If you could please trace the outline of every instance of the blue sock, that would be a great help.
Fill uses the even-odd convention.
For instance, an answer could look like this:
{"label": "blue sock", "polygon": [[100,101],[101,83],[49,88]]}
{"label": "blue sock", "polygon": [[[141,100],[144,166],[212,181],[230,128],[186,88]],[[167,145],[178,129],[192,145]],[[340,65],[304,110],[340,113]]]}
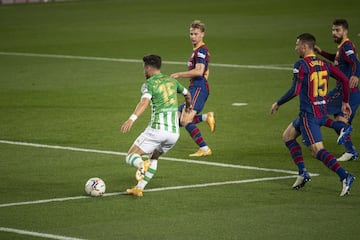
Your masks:
{"label": "blue sock", "polygon": [[350,153],[354,151],[355,151],[355,149],[353,145],[352,140],[350,136],[349,135],[346,139],[345,144],[344,142],[344,146],[346,150],[346,152],[350,152]]}
{"label": "blue sock", "polygon": [[306,170],[302,153],[302,151],[301,147],[295,139],[285,142],[285,144],[289,151],[294,163],[297,165],[299,174],[301,174]]}
{"label": "blue sock", "polygon": [[316,158],[321,161],[330,169],[336,173],[340,178],[340,180],[342,180],[346,178],[348,174],[347,173],[343,167],[337,162],[336,158],[333,154],[329,152],[325,149],[322,149],[317,153]]}
{"label": "blue sock", "polygon": [[185,126],[185,127],[188,132],[195,142],[199,147],[203,147],[207,146],[207,145],[204,140],[201,134],[200,130],[196,125],[195,123],[190,123]]}

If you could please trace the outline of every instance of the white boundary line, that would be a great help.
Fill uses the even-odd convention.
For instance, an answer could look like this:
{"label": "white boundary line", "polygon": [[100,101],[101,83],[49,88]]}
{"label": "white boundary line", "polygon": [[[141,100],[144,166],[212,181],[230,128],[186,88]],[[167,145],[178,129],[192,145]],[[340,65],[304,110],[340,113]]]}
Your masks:
{"label": "white boundary line", "polygon": [[[161,157],[160,159],[168,161],[172,161],[188,163],[207,165],[213,166],[233,168],[252,170],[260,171],[273,172],[291,174],[298,174],[298,172],[294,171],[278,169],[262,168],[258,167],[241,165],[229,164],[214,162],[208,162],[204,161],[187,159],[183,159],[167,157]],[[49,145],[32,143],[12,141],[4,140],[0,140],[0,143],[4,144],[15,145],[34,147],[41,148],[57,149],[62,150],[67,150],[80,152],[95,153],[114,155],[119,155],[124,156],[127,154],[123,152],[119,152],[104,150],[89,149],[63,146]],[[316,173],[312,173],[313,176],[316,176]]]}
{"label": "white boundary line", "polygon": [[[218,182],[199,184],[179,186],[175,186],[158,188],[148,189],[144,190],[144,192],[150,192],[167,191],[172,190],[189,189],[206,187],[217,186],[236,184],[251,183],[256,182],[269,181],[286,179],[298,177],[295,175],[290,175],[288,176],[269,177],[263,178],[259,178],[249,179],[230,181]],[[90,198],[92,198],[88,196],[77,196],[73,197],[58,198],[39,200],[23,202],[8,203],[0,204],[0,208],[16,206],[38,204],[54,202],[60,202],[72,200],[76,200]],[[127,192],[115,192],[113,193],[106,193],[101,197],[107,197],[119,195],[127,195]]]}
{"label": "white boundary line", "polygon": [[[143,192],[165,191],[168,190],[184,189],[223,185],[255,182],[277,180],[281,179],[285,179],[297,177],[297,172],[293,171],[277,169],[260,168],[251,166],[236,165],[232,164],[228,164],[213,162],[209,162],[194,160],[163,157],[162,160],[173,161],[188,163],[208,165],[222,167],[235,168],[251,170],[263,171],[280,173],[293,174],[289,176],[283,176],[263,178],[248,179],[242,180],[219,182],[179,186],[166,187],[160,188],[148,189]],[[43,148],[65,150],[75,151],[82,152],[95,153],[115,155],[126,155],[126,153],[110,151],[69,147],[49,145],[32,143],[11,141],[5,140],[0,140],[0,143],[5,144],[25,146]],[[89,198],[88,196],[74,196],[76,197],[57,198],[23,202],[9,203],[0,204],[0,208],[7,207],[23,205],[36,204],[46,203],[53,202],[59,202],[71,200],[76,200],[80,199]],[[109,196],[120,195],[127,194],[124,192],[119,192],[115,193],[108,193],[104,195],[104,197]],[[311,173],[311,176],[319,176],[319,174],[315,173]]]}
{"label": "white boundary line", "polygon": [[[49,58],[68,59],[88,60],[99,61],[120,62],[133,63],[142,63],[142,61],[136,59],[114,58],[102,57],[80,56],[69,55],[47,54],[27,53],[13,52],[0,52],[0,55],[8,56],[12,56],[35,57]],[[210,66],[218,67],[233,68],[255,69],[270,70],[283,70],[290,71],[293,69],[289,67],[285,67],[266,65],[246,65],[232,64],[210,63]],[[187,65],[183,62],[173,61],[163,61],[164,64],[179,65]]]}
{"label": "white boundary line", "polygon": [[[291,176],[271,177],[265,178],[249,179],[233,181],[217,182],[211,183],[190,185],[184,186],[176,186],[170,187],[156,188],[144,190],[144,192],[152,192],[173,190],[186,189],[198,188],[212,186],[217,186],[233,184],[251,183],[254,182],[269,181],[287,179],[297,177],[294,175],[289,175]],[[23,235],[27,235],[45,238],[61,240],[86,240],[84,239],[76,238],[59,235],[49,234],[29,231],[11,228],[0,227],[0,231],[14,233]],[[88,196],[78,196],[76,197],[58,198],[52,199],[33,201],[13,203],[4,204],[0,204],[0,208],[13,206],[28,205],[45,203],[56,202],[61,202],[65,201],[83,199],[88,198],[92,198]],[[126,192],[117,192],[105,194],[101,197],[107,197],[119,195],[126,195]]]}
{"label": "white boundary line", "polygon": [[38,237],[51,239],[64,240],[86,240],[84,239],[77,238],[71,237],[66,237],[66,236],[50,234],[37,232],[29,231],[18,229],[2,227],[0,227],[0,231],[3,232],[14,233],[22,235],[26,235]]}

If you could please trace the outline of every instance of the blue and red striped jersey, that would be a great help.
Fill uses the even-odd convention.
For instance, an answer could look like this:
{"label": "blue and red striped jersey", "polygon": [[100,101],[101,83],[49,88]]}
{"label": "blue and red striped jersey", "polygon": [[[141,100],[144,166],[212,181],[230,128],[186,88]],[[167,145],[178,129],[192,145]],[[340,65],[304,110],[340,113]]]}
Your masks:
{"label": "blue and red striped jersey", "polygon": [[[335,66],[338,67],[349,79],[351,76],[355,76],[360,77],[360,64],[356,48],[354,44],[348,39],[344,39],[338,46],[336,54],[331,54],[325,51],[321,51],[320,54],[321,55],[331,61],[333,61]],[[359,87],[351,88],[351,92],[359,92]],[[341,83],[337,81],[337,87],[340,91],[341,87]]]}
{"label": "blue and red striped jersey", "polygon": [[194,48],[191,57],[189,58],[188,65],[188,69],[191,70],[195,68],[197,63],[198,64],[204,64],[205,66],[204,72],[202,76],[195,77],[190,79],[190,87],[199,87],[203,89],[207,89],[209,91],[208,77],[209,75],[209,68],[210,54],[208,49],[206,45],[202,42],[198,46]]}
{"label": "blue and red striped jersey", "polygon": [[327,113],[326,104],[326,95],[328,91],[328,81],[330,76],[341,82],[345,87],[343,91],[343,101],[348,103],[349,99],[348,80],[342,72],[331,64],[313,55],[309,55],[298,61],[294,64],[293,73],[293,83],[290,89],[277,101],[278,105],[282,105],[293,98],[299,95],[300,101],[300,111],[309,113],[318,118],[326,117]]}
{"label": "blue and red striped jersey", "polygon": [[[345,39],[338,47],[338,49],[335,56],[334,65],[337,66],[349,79],[351,76],[355,76],[360,77],[360,63],[358,59],[358,55],[355,47],[353,43],[348,39]],[[359,92],[359,88],[357,87],[352,89],[351,88],[351,92]],[[338,81],[338,85],[340,84]]]}

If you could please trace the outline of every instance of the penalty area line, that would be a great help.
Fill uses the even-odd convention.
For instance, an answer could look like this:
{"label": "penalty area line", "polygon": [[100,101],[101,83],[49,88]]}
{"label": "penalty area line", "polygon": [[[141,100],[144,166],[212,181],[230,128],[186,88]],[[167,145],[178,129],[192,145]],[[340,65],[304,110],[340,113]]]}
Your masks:
{"label": "penalty area line", "polygon": [[[295,175],[290,175],[286,176],[282,176],[272,177],[261,178],[247,179],[230,181],[218,182],[198,184],[178,186],[173,186],[157,188],[147,189],[144,190],[144,193],[149,192],[157,192],[161,191],[180,190],[185,189],[202,188],[216,186],[221,186],[225,185],[238,184],[250,183],[268,181],[272,181],[293,178],[298,177]],[[39,200],[23,202],[8,203],[0,204],[0,208],[10,207],[15,206],[30,205],[46,203],[57,202],[61,202],[75,200],[85,199],[90,198],[94,198],[89,196],[76,196],[74,197],[57,198],[49,199]],[[107,197],[121,195],[127,195],[127,192],[115,192],[113,193],[106,193],[101,197]]]}
{"label": "penalty area line", "polygon": [[0,227],[0,231],[2,232],[15,233],[21,235],[25,235],[38,237],[50,239],[63,240],[84,240],[86,239],[70,237],[59,235],[50,234],[46,233],[37,232],[24,230],[12,228],[2,227]]}

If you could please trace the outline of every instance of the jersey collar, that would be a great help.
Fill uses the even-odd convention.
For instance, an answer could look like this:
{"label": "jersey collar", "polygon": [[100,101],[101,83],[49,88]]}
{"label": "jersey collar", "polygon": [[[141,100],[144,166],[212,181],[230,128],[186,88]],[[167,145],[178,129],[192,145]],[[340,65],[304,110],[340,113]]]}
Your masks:
{"label": "jersey collar", "polygon": [[192,49],[195,50],[199,48],[204,45],[206,44],[204,42],[200,42]]}
{"label": "jersey collar", "polygon": [[343,40],[338,46],[339,49],[346,41],[349,41],[349,38],[347,38]]}
{"label": "jersey collar", "polygon": [[317,56],[313,53],[311,54],[305,55],[304,58],[309,57],[313,57]]}

